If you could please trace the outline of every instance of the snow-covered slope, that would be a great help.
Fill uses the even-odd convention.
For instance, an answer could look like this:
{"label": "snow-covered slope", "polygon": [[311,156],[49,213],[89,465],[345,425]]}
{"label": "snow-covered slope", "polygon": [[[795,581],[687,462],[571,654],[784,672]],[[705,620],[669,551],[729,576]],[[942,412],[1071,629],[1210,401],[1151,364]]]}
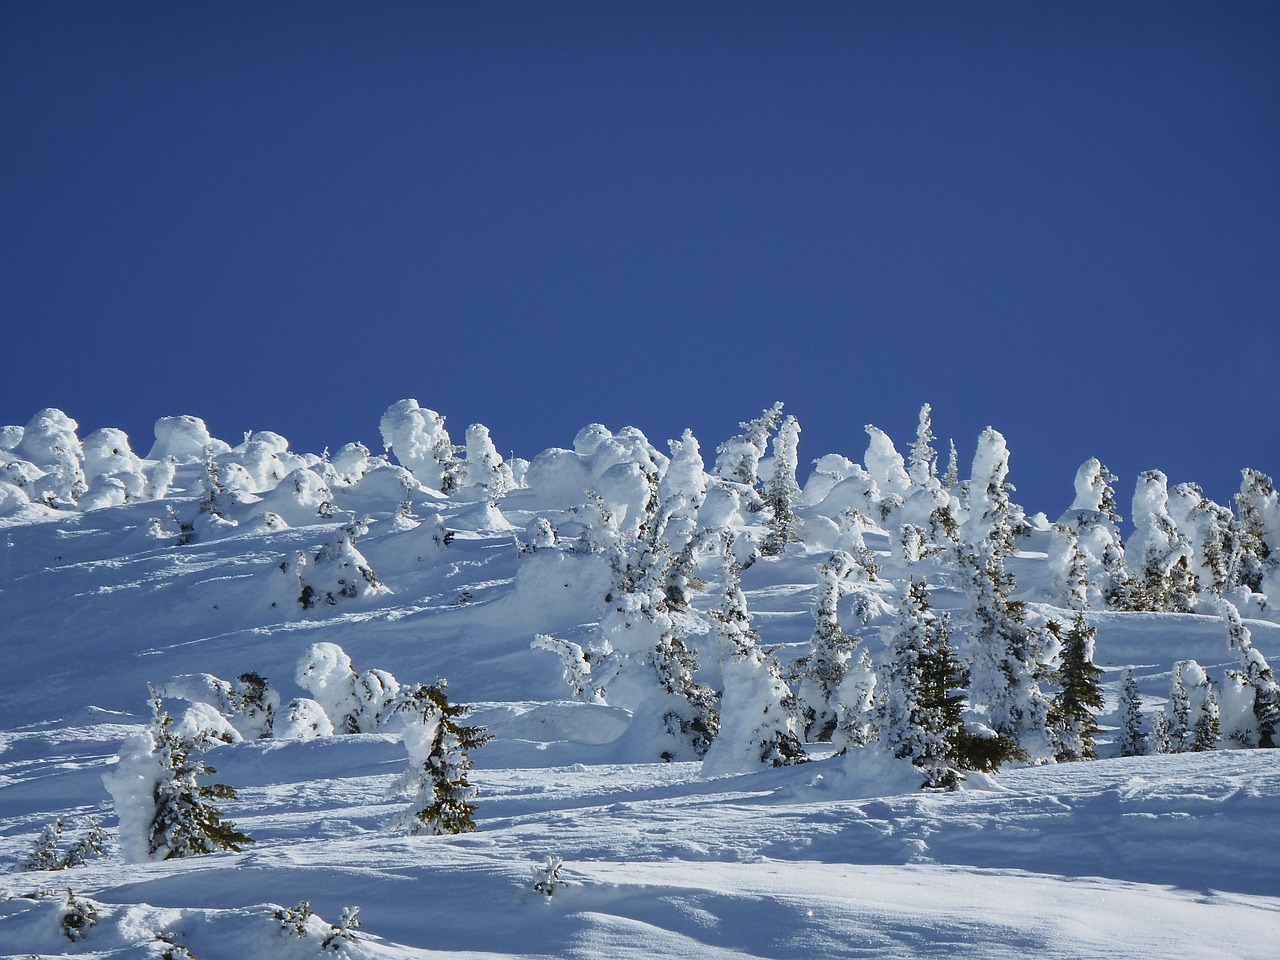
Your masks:
{"label": "snow-covered slope", "polygon": [[[1258,733],[1228,671],[1280,654],[1280,631],[1264,590],[1276,577],[1267,548],[1234,555],[1249,575],[1211,590],[1205,517],[1147,480],[1130,541],[1174,570],[1180,557],[1197,570],[1199,589],[1145,611],[1102,602],[1098,527],[1079,522],[1102,693],[1098,761],[1007,765],[992,775],[969,770],[959,792],[920,791],[920,771],[874,744],[837,755],[833,744],[805,744],[810,762],[769,769],[738,749],[710,778],[687,743],[672,763],[659,758],[675,741],[645,721],[658,701],[637,679],[653,638],[673,637],[702,657],[690,680],[716,695],[723,688],[725,577],[736,575],[764,656],[797,690],[807,683],[792,664],[810,653],[824,583],[835,583],[836,626],[882,661],[906,581],[926,581],[933,609],[950,613],[962,657],[973,642],[973,596],[935,511],[950,515],[961,543],[979,543],[1001,509],[1016,529],[1004,563],[1033,627],[1072,617],[1064,533],[999,501],[1002,441],[981,441],[969,484],[935,469],[925,423],[908,459],[872,428],[864,466],[825,456],[803,485],[794,482],[794,440],[777,411],[745,426],[709,470],[690,434],[661,453],[636,431],[586,427],[570,448],[504,464],[481,427],[455,448],[436,415],[407,400],[389,409],[381,428],[397,464],[351,445],[330,458],[293,453],[274,433],[221,444],[192,417],[162,421],[147,457],[133,455],[123,435],[76,437],[74,422],[52,410],[4,433],[0,495],[0,622],[5,652],[0,713],[0,956],[265,958],[343,954],[368,957],[1274,956],[1280,925],[1280,753],[1225,739],[1208,752],[1119,757],[1123,672],[1132,670],[1149,720],[1165,706],[1176,664],[1197,661],[1221,701],[1222,729]],[[494,739],[472,753],[476,832],[412,837],[393,827],[411,801],[395,787],[408,762],[402,717],[370,707],[358,733],[313,737],[281,720],[291,708],[341,723],[338,695],[314,665],[316,644],[335,644],[388,690],[441,679]],[[151,720],[147,683],[156,685],[179,727],[226,726],[203,757],[239,795],[217,805],[254,842],[240,851],[161,861],[126,856],[104,775],[117,768],[123,742]],[[218,699],[200,673],[231,680],[252,671],[279,695],[276,736],[254,740],[244,716],[191,703]],[[22,869],[47,824],[63,817],[63,852],[93,818],[108,828],[104,854],[62,871]],[[1234,530],[1254,516],[1261,543],[1277,529],[1274,498],[1256,478]],[[1105,514],[1094,471],[1083,468],[1069,515]],[[557,653],[578,648],[589,667],[576,697]],[[532,889],[548,858],[564,859],[552,898]],[[1251,652],[1233,648],[1224,600],[1251,638]],[[724,698],[722,730],[738,729],[749,708]],[[93,909],[97,920],[73,941],[64,921]],[[313,914],[290,925],[277,918],[306,901]],[[344,908],[356,906],[364,926],[341,930]]]}

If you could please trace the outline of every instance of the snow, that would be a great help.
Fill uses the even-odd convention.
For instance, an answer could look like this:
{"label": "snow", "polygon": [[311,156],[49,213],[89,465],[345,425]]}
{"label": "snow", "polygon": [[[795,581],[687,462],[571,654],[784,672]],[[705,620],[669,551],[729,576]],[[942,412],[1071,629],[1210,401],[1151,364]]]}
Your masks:
{"label": "snow", "polygon": [[[724,728],[734,732],[704,763],[658,761],[622,703],[573,700],[549,634],[583,657],[604,639],[640,658],[663,629],[710,650],[709,612],[720,602],[719,557],[707,555],[695,571],[708,585],[687,610],[646,623],[631,609],[606,617],[611,555],[580,546],[591,488],[617,513],[615,538],[637,530],[650,494],[681,501],[698,520],[740,531],[743,590],[764,650],[786,663],[809,650],[817,572],[838,536],[856,536],[882,570],[839,597],[839,624],[874,655],[905,577],[929,577],[931,603],[960,622],[969,603],[938,558],[907,563],[873,513],[908,479],[890,438],[873,433],[867,469],[832,453],[795,502],[800,540],[778,557],[756,557],[750,546],[762,528],[747,484],[706,474],[699,441],[687,432],[663,455],[633,428],[591,427],[518,473],[504,471],[486,432],[468,430],[467,466],[502,471],[486,493],[440,491],[453,449],[437,414],[404,400],[382,419],[386,443],[403,468],[352,444],[326,462],[263,430],[235,447],[211,437],[198,417],[161,419],[151,453],[139,459],[121,431],[100,430],[78,441],[74,419],[50,409],[0,434],[0,619],[9,654],[0,688],[0,957],[153,958],[175,943],[201,958],[316,957],[349,906],[363,923],[338,954],[365,958],[798,958],[936,956],[1029,957],[1274,957],[1280,920],[1280,750],[1239,749],[1125,758],[1115,756],[1121,679],[1132,668],[1148,715],[1164,708],[1177,662],[1188,686],[1280,656],[1280,625],[1255,592],[1239,607],[1206,599],[1199,614],[1087,610],[1104,679],[1102,760],[971,772],[957,793],[920,791],[920,770],[873,745],[836,756],[829,744],[809,744],[810,763],[762,769],[743,747],[759,721],[742,705],[778,695],[777,681],[755,660],[702,666],[734,691]],[[379,719],[399,690],[441,678],[495,739],[473,753],[477,832],[411,838],[393,827],[406,802],[390,791],[411,762],[420,766],[431,730]],[[164,697],[178,731],[221,733],[203,757],[239,795],[217,806],[256,842],[241,851],[153,863],[144,850],[156,769],[147,682]],[[1033,618],[1070,617],[1056,602],[1049,533],[1037,530],[1005,561]],[[85,832],[91,814],[113,833],[106,855],[61,872],[18,869],[47,825],[64,817],[63,845]],[[250,480],[216,516],[201,510],[209,459]],[[268,678],[275,723],[233,712],[245,672]],[[97,921],[76,944],[62,932],[68,889],[96,909]],[[725,460],[755,470],[765,428],[751,421]],[[974,471],[1000,477],[1009,453],[992,431]],[[1073,509],[1098,511],[1097,468],[1083,471]],[[564,859],[553,897],[534,891],[532,868]],[[307,901],[312,912],[299,939],[274,916]],[[1249,687],[1221,689],[1223,719],[1247,711]],[[304,610],[294,572],[336,598]],[[56,508],[28,493],[59,470]],[[875,679],[861,672],[840,693],[851,701]],[[73,494],[72,460],[88,480],[80,501]],[[1269,524],[1274,501],[1259,493],[1260,513]]]}

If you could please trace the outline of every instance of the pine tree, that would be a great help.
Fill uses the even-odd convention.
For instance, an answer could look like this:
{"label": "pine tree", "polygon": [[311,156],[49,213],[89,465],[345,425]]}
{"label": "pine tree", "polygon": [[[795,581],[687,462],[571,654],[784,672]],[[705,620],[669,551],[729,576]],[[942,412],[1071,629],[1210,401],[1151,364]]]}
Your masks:
{"label": "pine tree", "polygon": [[475,831],[476,791],[467,777],[472,765],[468,752],[482,747],[489,739],[482,728],[461,723],[472,711],[469,706],[448,702],[446,681],[438,680],[433,686],[419,684],[404,696],[394,709],[405,717],[403,736],[410,760],[409,768],[396,786],[400,789],[413,789],[414,798],[411,808],[397,822],[412,835],[424,834],[437,835]]}
{"label": "pine tree", "polygon": [[761,650],[741,586],[741,569],[733,553],[731,535],[723,538],[723,599],[720,607],[710,612],[719,645],[726,654],[722,667],[724,688],[717,709],[717,732],[704,757],[704,774],[709,776],[746,771],[759,766],[775,767],[802,762],[807,759],[796,729],[795,699],[782,677],[775,659]]}
{"label": "pine tree", "polygon": [[770,512],[769,530],[761,544],[761,555],[766,556],[776,556],[782,553],[787,543],[795,540],[796,517],[794,511],[794,504],[800,492],[796,477],[798,440],[800,431],[799,423],[794,416],[788,416],[781,424],[773,441],[773,473],[765,484],[764,501]]}
{"label": "pine tree", "polygon": [[879,685],[881,704],[876,715],[881,740],[897,758],[908,759],[926,774],[922,787],[956,789],[962,780],[960,751],[962,697],[955,691],[962,680],[950,648],[947,620],[934,616],[929,607],[925,584],[912,580],[904,593],[895,624],[890,629],[886,662]]}
{"label": "pine tree", "polygon": [[783,403],[779,402],[769,407],[755,420],[738,424],[744,433],[727,440],[717,448],[718,457],[713,472],[717,477],[751,487],[757,485],[759,464],[766,450],[769,436],[782,420]]}
{"label": "pine tree", "polygon": [[1227,628],[1229,645],[1239,659],[1243,679],[1253,690],[1253,703],[1252,708],[1257,731],[1257,746],[1264,748],[1276,748],[1276,733],[1280,723],[1280,685],[1266,659],[1252,644],[1251,633],[1232,604],[1221,600],[1217,604],[1217,609]]}
{"label": "pine tree", "polygon": [[211,802],[215,800],[236,799],[236,792],[228,785],[199,783],[200,778],[217,773],[215,769],[193,755],[197,744],[172,730],[172,719],[153,692],[151,703],[154,716],[149,727],[125,742],[118,765],[104,777],[115,801],[125,853],[133,860],[164,860],[229,850],[238,852],[253,839],[241,832]]}
{"label": "pine tree", "polygon": [[1222,737],[1218,699],[1212,687],[1208,687],[1205,691],[1193,725],[1190,748],[1193,753],[1216,749]]}
{"label": "pine tree", "polygon": [[1191,714],[1190,701],[1185,687],[1183,674],[1187,661],[1179,661],[1175,665],[1171,680],[1170,691],[1164,714],[1166,722],[1165,736],[1168,746],[1165,752],[1174,753],[1186,752],[1189,747],[1191,738]]}
{"label": "pine tree", "polygon": [[1122,724],[1119,745],[1120,755],[1124,757],[1146,755],[1149,738],[1143,729],[1142,714],[1142,702],[1132,670],[1126,670],[1122,688],[1121,705]]}
{"label": "pine tree", "polygon": [[1094,713],[1104,706],[1100,681],[1103,672],[1093,662],[1094,639],[1097,630],[1086,623],[1083,612],[1079,611],[1065,635],[1061,635],[1061,626],[1055,621],[1047,625],[1050,632],[1060,637],[1061,655],[1059,671],[1060,691],[1050,712],[1050,728],[1056,747],[1055,759],[1059,762],[1096,758],[1096,737],[1100,730]]}
{"label": "pine tree", "polygon": [[842,753],[865,746],[878,738],[874,718],[877,678],[874,665],[868,652],[862,649],[853,665],[849,667],[833,700],[837,715],[837,725],[830,742]]}
{"label": "pine tree", "polygon": [[812,612],[815,623],[810,654],[795,665],[794,670],[799,679],[798,696],[806,740],[823,742],[830,741],[837,722],[837,712],[832,702],[833,696],[843,679],[849,662],[856,652],[859,640],[845,634],[840,624],[838,606],[843,586],[856,568],[854,558],[843,551],[833,551],[819,567],[817,573],[817,587]]}

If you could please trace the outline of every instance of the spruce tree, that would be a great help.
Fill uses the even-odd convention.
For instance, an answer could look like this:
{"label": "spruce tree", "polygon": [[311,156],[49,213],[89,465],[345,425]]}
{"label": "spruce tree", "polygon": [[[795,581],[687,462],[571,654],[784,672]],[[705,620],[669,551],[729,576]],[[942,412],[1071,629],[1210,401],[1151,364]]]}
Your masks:
{"label": "spruce tree", "polygon": [[728,653],[722,665],[723,689],[717,712],[718,730],[704,757],[704,774],[709,776],[747,771],[761,766],[774,767],[802,762],[807,759],[799,737],[794,713],[795,700],[782,677],[776,661],[759,647],[759,636],[753,628],[740,582],[741,570],[733,554],[731,537],[726,536],[723,545],[724,592],[721,607],[711,612],[719,646]]}
{"label": "spruce tree", "polygon": [[490,740],[481,727],[461,723],[472,712],[469,706],[448,702],[446,681],[439,680],[432,685],[417,684],[394,708],[405,720],[403,736],[410,760],[409,767],[397,785],[398,790],[414,790],[414,798],[410,809],[396,821],[412,835],[425,834],[436,835],[475,831],[476,791],[467,776],[473,764],[468,752],[479,748]]}
{"label": "spruce tree", "polygon": [[1100,730],[1094,713],[1104,706],[1100,681],[1103,672],[1093,662],[1094,639],[1097,630],[1086,623],[1083,611],[1078,611],[1069,629],[1062,636],[1061,625],[1054,621],[1047,628],[1060,639],[1061,650],[1059,673],[1060,690],[1050,712],[1050,728],[1056,747],[1055,759],[1059,762],[1096,758],[1096,737]]}
{"label": "spruce tree", "polygon": [[1227,628],[1229,645],[1239,659],[1242,677],[1253,690],[1253,701],[1252,708],[1257,731],[1257,746],[1265,748],[1277,747],[1276,733],[1280,723],[1280,685],[1266,659],[1252,644],[1251,633],[1244,623],[1235,607],[1228,602],[1221,600],[1217,604],[1217,609]]}
{"label": "spruce tree", "polygon": [[858,648],[858,640],[845,634],[840,624],[838,607],[843,586],[856,568],[853,557],[842,551],[833,551],[817,570],[817,585],[812,612],[815,623],[809,655],[798,662],[793,669],[799,678],[798,697],[807,741],[830,742],[837,721],[837,712],[832,703],[833,696],[845,676],[848,664]]}
{"label": "spruce tree", "polygon": [[769,530],[761,544],[761,555],[766,556],[776,556],[782,553],[787,543],[796,540],[794,504],[800,492],[796,477],[798,440],[800,431],[799,423],[794,416],[788,416],[781,424],[773,441],[773,473],[765,483],[764,500],[770,511]]}
{"label": "spruce tree", "polygon": [[226,821],[212,800],[236,799],[236,792],[228,785],[200,783],[200,779],[217,772],[212,766],[193,756],[197,744],[173,731],[173,721],[154,692],[151,701],[153,720],[148,728],[127,741],[121,752],[120,763],[104,777],[114,797],[121,826],[121,838],[130,859],[166,860],[228,850],[238,852],[253,839],[236,829],[234,822]]}
{"label": "spruce tree", "polygon": [[895,624],[889,630],[887,657],[880,683],[880,705],[877,718],[881,741],[898,758],[909,760],[926,775],[921,785],[926,788],[956,789],[962,780],[959,747],[963,698],[955,691],[962,680],[950,648],[947,620],[934,616],[929,607],[925,584],[911,580],[903,594]]}
{"label": "spruce tree", "polygon": [[1146,755],[1149,739],[1143,729],[1142,712],[1142,701],[1131,669],[1125,671],[1121,699],[1121,736],[1118,744],[1120,755],[1124,757]]}
{"label": "spruce tree", "polygon": [[1183,674],[1187,661],[1180,661],[1175,664],[1171,680],[1169,696],[1164,715],[1166,721],[1165,736],[1167,740],[1167,753],[1185,753],[1189,748],[1191,740],[1191,726],[1192,722],[1190,701],[1185,687]]}

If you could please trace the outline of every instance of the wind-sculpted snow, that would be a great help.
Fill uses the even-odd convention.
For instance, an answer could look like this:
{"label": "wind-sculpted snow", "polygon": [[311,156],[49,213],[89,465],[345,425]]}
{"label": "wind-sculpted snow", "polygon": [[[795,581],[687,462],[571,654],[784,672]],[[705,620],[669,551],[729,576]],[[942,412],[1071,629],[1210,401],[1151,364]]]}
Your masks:
{"label": "wind-sculpted snow", "polygon": [[[6,653],[0,699],[0,957],[437,958],[1214,957],[1275,957],[1280,919],[1280,750],[1235,748],[1264,739],[1280,626],[1265,587],[1276,581],[1276,492],[1263,474],[1246,474],[1243,514],[1229,528],[1184,485],[1164,508],[1161,482],[1149,480],[1127,573],[1109,473],[1094,460],[1082,467],[1059,527],[1007,500],[1008,449],[996,431],[984,433],[974,468],[984,489],[939,474],[927,409],[908,464],[883,432],[869,427],[868,467],[831,453],[791,486],[800,428],[775,405],[717,448],[686,433],[663,454],[635,428],[585,427],[567,448],[504,461],[486,428],[473,424],[455,446],[440,414],[403,400],[381,422],[390,458],[349,443],[331,457],[299,453],[270,431],[222,443],[194,416],[160,420],[152,448],[106,429],[78,439],[76,421],[51,408],[0,434],[0,630]],[[922,769],[865,739],[907,581],[966,640],[973,635],[974,590],[956,559],[965,531],[998,561],[988,600],[1034,632],[1083,610],[1102,677],[1096,760],[964,770],[959,791],[921,791]],[[149,724],[148,683],[231,796],[216,800],[220,813],[254,841],[239,851],[161,861],[119,843],[119,814],[106,785],[143,754],[121,745]],[[440,679],[493,740],[471,753],[476,832],[412,837],[397,827],[430,790],[430,778],[406,786],[405,698]],[[1132,670],[1149,735],[1179,676],[1194,711],[1219,700],[1221,736],[1207,752],[1119,757],[1123,677]],[[704,762],[661,762],[696,696],[719,706],[725,743]],[[838,743],[803,743],[809,762],[759,748],[766,734],[804,727],[787,692],[829,704]],[[21,869],[49,826],[61,818],[60,856],[100,822],[110,835],[103,854],[64,870]],[[532,888],[548,858],[564,858],[552,896]],[[1088,570],[1088,585],[1073,582],[1072,537]],[[135,788],[122,803],[135,817],[149,798]],[[753,638],[733,644],[729,616]],[[802,671],[822,659],[824,686]],[[414,763],[426,773],[424,726]],[[1233,567],[1214,550],[1234,543]]]}

